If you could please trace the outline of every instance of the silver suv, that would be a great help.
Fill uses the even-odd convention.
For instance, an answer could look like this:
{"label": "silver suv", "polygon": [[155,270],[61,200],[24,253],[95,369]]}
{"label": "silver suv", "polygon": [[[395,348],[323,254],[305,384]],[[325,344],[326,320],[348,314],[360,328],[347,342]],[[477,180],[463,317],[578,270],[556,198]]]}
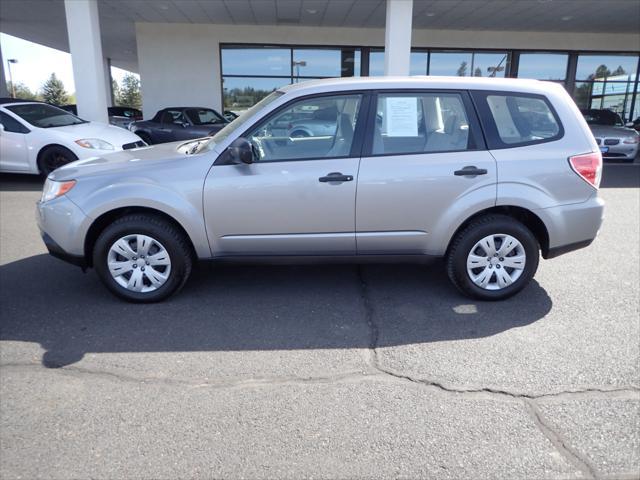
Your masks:
{"label": "silver suv", "polygon": [[[54,171],[48,178],[36,212],[42,236],[51,254],[85,268],[93,266],[108,289],[128,301],[149,302],[164,299],[185,285],[195,260],[300,258],[375,260],[384,257],[414,261],[431,257],[445,257],[449,278],[460,291],[477,299],[494,300],[506,298],[525,288],[536,272],[539,256],[549,258],[589,245],[598,233],[603,217],[603,201],[597,196],[602,166],[601,153],[582,115],[564,89],[557,84],[530,80],[427,77],[395,78],[328,79],[293,85],[275,91],[211,138],[134,149],[72,163]],[[308,136],[291,137],[281,128],[283,121],[327,109],[336,112],[331,129],[311,130]]]}

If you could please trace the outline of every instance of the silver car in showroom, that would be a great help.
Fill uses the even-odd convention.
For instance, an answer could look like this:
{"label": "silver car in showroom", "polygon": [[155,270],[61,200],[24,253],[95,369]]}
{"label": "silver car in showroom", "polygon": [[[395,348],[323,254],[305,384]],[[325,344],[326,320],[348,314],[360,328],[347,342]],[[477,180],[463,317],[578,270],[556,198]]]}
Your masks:
{"label": "silver car in showroom", "polygon": [[[582,115],[561,85],[533,80],[453,77],[382,77],[321,80],[286,86],[268,96],[212,137],[135,149],[72,163],[50,173],[37,209],[37,222],[49,253],[85,268],[93,267],[107,288],[121,298],[139,303],[163,300],[185,285],[195,260],[298,261],[312,257],[322,260],[378,261],[382,258],[413,262],[444,257],[449,278],[463,294],[483,300],[502,300],[522,290],[535,275],[540,257],[551,258],[591,244],[601,227],[604,205],[598,193],[602,167],[602,155]],[[277,132],[284,116],[331,107],[337,112],[334,129],[299,138]]]}
{"label": "silver car in showroom", "polygon": [[632,128],[633,122],[625,124],[619,114],[610,110],[604,109],[587,109],[582,111],[586,121],[589,125],[603,156],[604,159],[616,160],[628,162],[633,162],[636,158],[638,154],[640,142],[640,134]]}

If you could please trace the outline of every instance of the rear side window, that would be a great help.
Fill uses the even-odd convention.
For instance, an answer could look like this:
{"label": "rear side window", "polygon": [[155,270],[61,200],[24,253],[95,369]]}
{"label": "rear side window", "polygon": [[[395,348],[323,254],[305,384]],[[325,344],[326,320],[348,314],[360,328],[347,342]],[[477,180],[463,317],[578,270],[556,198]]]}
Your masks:
{"label": "rear side window", "polygon": [[390,155],[420,153],[431,153],[453,151],[462,151],[475,148],[475,143],[470,133],[470,123],[462,96],[458,93],[423,92],[417,93],[409,92],[405,93],[382,93],[378,95],[375,125],[373,130],[372,155]]}
{"label": "rear side window", "polygon": [[0,122],[3,126],[6,132],[19,133],[28,133],[31,131],[25,127],[20,123],[5,113],[0,111]]}
{"label": "rear side window", "polygon": [[538,95],[516,94],[497,92],[474,93],[474,97],[478,105],[490,148],[505,148],[536,144],[556,140],[562,137],[563,131],[560,121],[548,100],[544,96]]}

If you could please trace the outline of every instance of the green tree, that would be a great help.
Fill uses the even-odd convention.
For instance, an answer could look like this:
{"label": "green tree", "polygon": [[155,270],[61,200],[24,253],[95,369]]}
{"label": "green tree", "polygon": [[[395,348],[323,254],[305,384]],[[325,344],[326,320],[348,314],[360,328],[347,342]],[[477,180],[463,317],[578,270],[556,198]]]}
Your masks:
{"label": "green tree", "polygon": [[627,73],[622,66],[618,66],[616,70],[614,70],[611,74],[611,76],[617,76],[624,75]]}
{"label": "green tree", "polygon": [[474,76],[477,77],[482,77],[482,71],[480,67],[476,67],[476,69],[474,71]]}
{"label": "green tree", "polygon": [[116,80],[112,79],[111,81],[112,83],[113,101],[113,105],[117,106],[120,105],[120,97],[121,93],[120,92],[120,88]]}
{"label": "green tree", "polygon": [[462,61],[464,62],[461,62],[460,66],[457,71],[457,76],[466,76],[467,74],[467,65],[468,65],[466,61]]}
{"label": "green tree", "polygon": [[129,73],[124,76],[122,81],[122,85],[119,89],[119,94],[116,102],[118,106],[123,106],[141,109],[142,103],[140,89],[140,80],[134,75]]}
{"label": "green tree", "polygon": [[611,76],[611,72],[607,67],[606,65],[601,65],[597,67],[595,74],[595,78],[598,79],[603,79],[608,77]]}
{"label": "green tree", "polygon": [[[37,94],[30,90],[28,86],[21,82],[15,83],[15,98],[19,99],[28,100],[38,100]],[[14,93],[14,87],[10,81],[7,84],[8,91],[12,96]]]}
{"label": "green tree", "polygon": [[53,72],[48,80],[43,84],[41,94],[43,101],[56,105],[64,105],[68,103],[68,96],[63,83]]}

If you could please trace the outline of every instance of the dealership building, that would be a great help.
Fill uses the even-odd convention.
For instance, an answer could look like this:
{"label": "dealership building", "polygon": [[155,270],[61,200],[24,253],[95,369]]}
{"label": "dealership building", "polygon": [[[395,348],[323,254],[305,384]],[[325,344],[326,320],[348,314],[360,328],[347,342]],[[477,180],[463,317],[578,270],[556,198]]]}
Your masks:
{"label": "dealership building", "polygon": [[[166,106],[209,106],[217,109],[244,110],[277,87],[310,79],[345,76],[408,75],[521,77],[555,81],[565,86],[581,108],[609,108],[628,121],[640,116],[640,95],[638,84],[640,69],[640,0],[196,0],[1,0],[0,5],[0,31],[21,38],[71,53],[79,115],[90,120],[107,121],[106,107],[112,102],[110,64],[140,74],[145,118]],[[0,77],[0,96],[7,96],[5,79]]]}

